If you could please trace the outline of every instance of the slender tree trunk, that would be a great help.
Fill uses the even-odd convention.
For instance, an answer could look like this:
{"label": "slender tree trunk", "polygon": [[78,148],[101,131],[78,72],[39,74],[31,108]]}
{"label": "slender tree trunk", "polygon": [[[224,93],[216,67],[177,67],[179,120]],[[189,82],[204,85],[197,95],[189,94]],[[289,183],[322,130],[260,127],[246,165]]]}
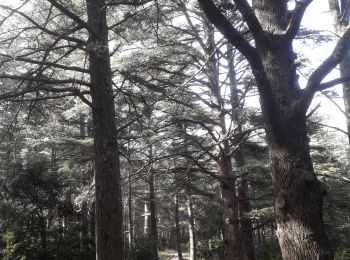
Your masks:
{"label": "slender tree trunk", "polygon": [[[251,220],[248,215],[250,211],[250,204],[248,198],[248,183],[246,177],[243,172],[240,172],[241,176],[237,179],[238,185],[237,190],[239,214],[240,230],[240,236],[242,249],[243,259],[246,260],[254,260],[256,259],[254,242],[253,237],[253,228]],[[238,148],[234,156],[236,164],[238,168],[242,167],[244,164],[244,158],[242,153],[243,145],[240,145],[240,148]]]}
{"label": "slender tree trunk", "polygon": [[157,225],[156,206],[156,202],[155,189],[154,184],[155,186],[155,181],[153,169],[150,170],[149,187],[149,201],[150,217],[149,219],[150,223],[149,228],[149,232],[148,234],[151,247],[152,254],[149,259],[152,260],[150,259],[158,260],[158,245],[157,247],[158,241]]}
{"label": "slender tree trunk", "polygon": [[[250,202],[248,199],[248,184],[247,179],[243,172],[238,170],[245,166],[244,144],[240,143],[236,149],[233,155],[234,160],[238,171],[239,176],[237,180],[238,187],[237,188],[237,195],[239,215],[240,227],[240,241],[242,252],[242,260],[254,260],[256,259],[254,242],[253,237],[253,230],[251,221],[248,215],[250,208]],[[229,78],[231,93],[232,119],[235,129],[235,135],[242,135],[242,121],[241,105],[239,99],[236,78],[236,74],[234,62],[233,46],[230,44],[227,45],[228,50],[227,52],[229,68]],[[239,142],[243,142],[240,139]]]}
{"label": "slender tree trunk", "polygon": [[150,212],[149,214],[148,204],[146,200],[144,203],[144,225],[143,229],[145,237],[146,237],[149,231],[148,232],[149,228],[149,218]]}
{"label": "slender tree trunk", "polygon": [[88,234],[89,240],[93,242],[95,239],[95,202],[93,202],[90,209],[89,210],[88,227]]}
{"label": "slender tree trunk", "polygon": [[44,259],[48,258],[47,238],[47,234],[46,223],[45,218],[44,218],[42,209],[40,209],[40,213],[38,214],[39,220],[40,239],[41,245],[41,250],[42,252],[41,257]]}
{"label": "slender tree trunk", "polygon": [[178,258],[179,260],[183,260],[182,251],[181,241],[180,226],[179,221],[180,223],[179,214],[179,208],[178,199],[178,195],[177,193],[174,199],[175,199],[175,206],[174,210],[175,220],[175,226],[176,238],[177,246]]}
{"label": "slender tree trunk", "polygon": [[221,89],[219,79],[219,75],[218,62],[215,54],[216,46],[214,34],[214,27],[210,24],[206,24],[206,28],[205,28],[208,40],[208,49],[206,54],[208,59],[207,66],[207,71],[210,84],[211,92],[212,112],[215,123],[214,127],[218,137],[217,143],[219,143],[217,148],[218,154],[217,164],[219,176],[222,178],[221,191],[223,214],[224,246],[224,252],[226,260],[234,260],[243,258],[239,243],[239,233],[238,210],[235,182],[232,165],[228,139],[226,138],[227,134],[226,123],[223,100],[221,94]]}
{"label": "slender tree trunk", "polygon": [[188,217],[189,240],[189,247],[190,251],[189,254],[190,260],[196,260],[196,245],[195,226],[195,219],[193,209],[192,200],[192,196],[190,188],[186,188],[186,202]]}
{"label": "slender tree trunk", "polygon": [[132,189],[132,181],[131,176],[132,170],[131,172],[131,168],[129,165],[128,174],[128,222],[129,234],[128,238],[129,242],[129,247],[131,248],[133,241],[134,237],[134,233],[133,216],[133,208]]}
{"label": "slender tree trunk", "polygon": [[[333,18],[334,26],[336,35],[342,35],[346,28],[349,24],[349,18],[350,12],[349,8],[350,0],[337,1],[339,0],[328,0],[331,14]],[[350,82],[346,82],[348,83],[343,83],[343,87],[342,89],[343,93],[343,97],[345,112],[347,126],[348,138],[350,144]],[[340,77],[350,77],[350,54],[348,53],[340,64]]]}
{"label": "slender tree trunk", "polygon": [[95,179],[96,235],[96,256],[97,260],[119,260],[124,258],[123,251],[122,220],[122,206],[120,182],[119,156],[115,118],[115,108],[112,87],[112,76],[108,44],[108,28],[106,20],[106,5],[105,0],[86,0],[88,15],[88,26],[92,32],[90,32],[88,45],[89,51],[89,63],[91,91],[92,104],[95,159]]}
{"label": "slender tree trunk", "polygon": [[80,241],[80,252],[83,253],[87,252],[88,250],[88,210],[87,203],[85,202],[83,202],[81,207],[80,216],[80,237],[79,235]]}

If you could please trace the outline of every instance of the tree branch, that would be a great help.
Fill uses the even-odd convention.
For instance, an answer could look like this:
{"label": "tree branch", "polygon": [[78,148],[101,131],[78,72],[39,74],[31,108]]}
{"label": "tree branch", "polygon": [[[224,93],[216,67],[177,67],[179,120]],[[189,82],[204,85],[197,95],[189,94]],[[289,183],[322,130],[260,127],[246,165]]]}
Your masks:
{"label": "tree branch", "polygon": [[14,75],[4,74],[0,74],[0,79],[6,79],[21,80],[25,80],[35,82],[43,83],[52,85],[56,84],[79,84],[85,86],[90,87],[90,83],[87,82],[82,80],[78,80],[74,78],[68,79],[61,79],[63,80],[55,79],[40,78],[32,77],[23,75]]}
{"label": "tree branch", "polygon": [[60,33],[52,31],[44,26],[43,26],[39,24],[33,19],[24,13],[19,11],[20,10],[14,9],[12,8],[4,5],[0,5],[0,8],[10,11],[17,14],[21,16],[31,23],[38,29],[47,34],[60,37],[65,40],[74,42],[85,46],[86,42],[80,39],[74,37],[68,36],[63,33]]}
{"label": "tree branch", "polygon": [[346,76],[348,77],[343,77],[331,80],[327,82],[321,83],[318,88],[317,91],[321,91],[335,86],[341,84],[347,83],[350,82],[350,76]]}
{"label": "tree branch", "polygon": [[118,1],[113,0],[109,1],[106,5],[107,6],[116,6],[121,5],[136,6],[140,6],[150,2],[154,1],[156,0],[139,0],[129,1],[131,0],[127,1],[128,0],[124,1]]}
{"label": "tree branch", "polygon": [[249,4],[247,0],[234,0],[234,2],[237,6],[237,7],[248,26],[249,30],[252,34],[255,40],[258,41],[266,40],[266,38],[263,30],[260,23],[255,15],[253,10],[251,6]]}
{"label": "tree branch", "polygon": [[296,1],[296,6],[291,18],[288,26],[285,32],[285,36],[289,39],[291,40],[295,37],[299,30],[302,19],[306,10],[309,5],[313,0],[305,0],[303,1]]}
{"label": "tree branch", "polygon": [[[313,72],[309,78],[308,82],[305,89],[303,90],[303,94],[300,98],[295,105],[295,110],[305,113],[310,105],[314,95],[318,91],[323,89],[321,83],[321,82],[343,59],[347,54],[350,49],[350,27],[349,27],[337,44],[330,56]],[[330,86],[336,82],[330,83],[323,83]]]}
{"label": "tree branch", "polygon": [[49,2],[60,11],[68,17],[70,18],[78,24],[80,25],[88,31],[91,35],[95,35],[96,34],[88,24],[88,23],[84,21],[75,14],[59,3],[55,0],[46,0]]}
{"label": "tree branch", "polygon": [[256,60],[260,60],[257,54],[256,49],[251,46],[236,29],[232,26],[230,22],[221,12],[216,5],[212,1],[204,0],[197,0],[199,3],[201,8],[207,17],[215,26],[226,38],[229,42],[237,48],[247,59],[252,64],[256,63]]}
{"label": "tree branch", "polygon": [[[67,66],[59,64],[55,62],[41,61],[26,58],[18,57],[13,57],[13,56],[2,53],[0,53],[0,57],[4,57],[8,59],[7,61],[12,61],[14,60],[26,62],[28,63],[41,65],[53,67],[60,69],[67,70],[75,71],[85,73],[89,73],[89,70],[87,69],[82,68],[74,66]],[[2,61],[1,63],[5,62],[6,61]]]}

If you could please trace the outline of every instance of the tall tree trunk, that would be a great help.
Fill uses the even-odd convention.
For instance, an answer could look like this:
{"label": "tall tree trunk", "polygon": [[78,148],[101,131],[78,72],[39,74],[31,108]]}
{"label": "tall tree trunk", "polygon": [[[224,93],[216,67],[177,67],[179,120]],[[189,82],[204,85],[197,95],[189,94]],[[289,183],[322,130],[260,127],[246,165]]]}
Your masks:
{"label": "tall tree trunk", "polygon": [[89,50],[89,65],[91,89],[91,95],[93,107],[92,111],[93,117],[93,127],[95,159],[95,177],[96,237],[96,256],[97,260],[110,260],[123,259],[122,213],[122,206],[120,182],[119,156],[115,118],[115,110],[112,86],[112,76],[108,44],[108,28],[106,20],[106,5],[105,0],[86,0],[88,15],[88,24],[90,31],[88,46]]}
{"label": "tall tree trunk", "polygon": [[39,229],[40,233],[41,251],[42,251],[41,254],[42,259],[44,259],[48,258],[47,238],[47,234],[46,223],[43,213],[43,210],[41,209],[39,209],[38,218],[39,216]]}
{"label": "tall tree trunk", "polygon": [[91,208],[89,210],[88,227],[88,236],[90,241],[91,241],[92,244],[95,239],[95,206],[95,202],[92,202]]}
{"label": "tall tree trunk", "polygon": [[178,194],[176,194],[174,199],[175,199],[174,215],[175,223],[176,240],[177,246],[178,258],[179,260],[183,260],[182,252],[181,239],[180,226],[179,221],[180,223],[179,214],[179,207],[178,198]]}
{"label": "tall tree trunk", "polygon": [[[248,198],[248,184],[247,179],[243,171],[240,171],[245,165],[244,145],[242,141],[243,140],[239,140],[240,143],[233,154],[233,158],[236,166],[238,170],[238,174],[240,175],[237,179],[237,197],[239,214],[240,228],[240,241],[242,252],[242,260],[254,260],[256,259],[254,242],[253,237],[253,228],[251,220],[248,215],[250,208],[250,202]],[[235,135],[242,135],[242,121],[241,105],[239,99],[237,86],[236,73],[234,62],[233,46],[230,44],[227,45],[228,50],[227,52],[229,68],[229,78],[231,93],[232,119],[235,129]]]}
{"label": "tall tree trunk", "polygon": [[214,34],[214,27],[207,22],[205,29],[208,41],[208,48],[206,54],[208,60],[207,65],[207,71],[210,84],[211,92],[212,112],[215,123],[214,127],[218,137],[216,141],[218,144],[217,150],[218,154],[217,164],[219,176],[222,178],[221,188],[221,192],[223,215],[224,247],[224,252],[226,260],[242,259],[242,254],[239,243],[239,232],[238,209],[236,193],[235,180],[233,173],[230,151],[229,147],[230,147],[227,135],[226,123],[223,100],[221,94],[221,89],[219,79],[219,75],[218,62],[216,58],[216,44]]}
{"label": "tall tree trunk", "polygon": [[186,188],[186,202],[188,217],[189,238],[189,250],[190,248],[189,256],[189,260],[196,260],[196,245],[195,226],[195,219],[193,209],[192,200],[192,196],[190,188]]}
{"label": "tall tree trunk", "polygon": [[156,206],[156,202],[155,189],[154,184],[155,186],[155,181],[153,169],[150,169],[149,186],[149,205],[150,213],[149,220],[150,222],[148,235],[151,248],[152,254],[149,258],[151,260],[158,260],[158,245],[157,247],[158,241],[157,225]]}
{"label": "tall tree trunk", "polygon": [[[268,79],[273,91],[273,101],[276,105],[275,112],[270,110],[266,104],[262,105],[268,143],[272,182],[275,194],[275,210],[277,225],[277,235],[284,260],[301,259],[333,259],[332,253],[329,242],[325,233],[322,215],[323,199],[326,190],[316,177],[310,156],[309,143],[306,127],[306,118],[305,114],[293,112],[293,101],[297,99],[300,94],[300,89],[297,82],[296,69],[294,62],[295,57],[291,42],[275,43],[258,46],[258,50]],[[270,18],[265,22],[266,15],[273,15],[269,11],[262,11],[260,18],[265,26],[271,23]],[[266,10],[266,6],[259,2],[258,10]],[[274,14],[277,24],[281,14]],[[265,4],[270,1],[261,1]]]}
{"label": "tall tree trunk", "polygon": [[144,228],[143,226],[144,236],[146,237],[149,231],[148,232],[149,228],[149,218],[150,212],[149,214],[148,204],[146,200],[144,203],[144,215],[143,213],[144,219]]}
{"label": "tall tree trunk", "polygon": [[79,235],[80,241],[80,252],[83,253],[87,252],[88,250],[88,209],[87,202],[84,201],[82,204],[80,214],[80,236]]}
{"label": "tall tree trunk", "polygon": [[133,208],[132,189],[132,181],[131,176],[132,170],[131,172],[131,167],[129,164],[128,169],[128,224],[129,234],[128,236],[129,246],[131,249],[134,237],[134,233],[133,216]]}

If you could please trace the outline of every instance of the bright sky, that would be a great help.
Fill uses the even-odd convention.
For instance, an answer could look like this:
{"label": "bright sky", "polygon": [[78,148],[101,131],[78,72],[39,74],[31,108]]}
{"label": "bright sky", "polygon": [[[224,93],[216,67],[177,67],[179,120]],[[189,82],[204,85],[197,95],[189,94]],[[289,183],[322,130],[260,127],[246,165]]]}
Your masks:
{"label": "bright sky", "polygon": [[[328,1],[324,0],[314,0],[309,7],[306,12],[303,21],[304,26],[309,28],[321,30],[330,34],[333,32],[333,27],[331,18],[329,12],[328,5]],[[310,59],[312,68],[316,68],[331,52],[336,42],[329,42],[331,43],[313,44],[308,45],[310,46],[296,44],[295,48],[303,51],[304,55]],[[321,105],[320,112],[329,118],[327,124],[333,125],[341,128],[345,130],[346,128],[345,117],[334,104],[325,98],[319,97],[313,101],[312,106],[316,106],[319,102]],[[5,0],[5,3],[10,3],[13,5],[17,6],[24,2],[22,0]],[[338,105],[343,108],[343,102],[341,98],[336,100]],[[305,80],[300,77],[300,81],[301,85],[305,84]],[[337,77],[337,72],[332,73],[330,77]],[[334,88],[340,90],[341,86]],[[338,95],[342,96],[341,90]]]}
{"label": "bright sky", "polygon": [[[313,29],[321,30],[330,35],[333,35],[334,30],[332,20],[329,11],[328,1],[324,0],[314,0],[307,10],[304,17],[303,21],[303,25],[308,28]],[[315,106],[321,102],[320,112],[329,118],[327,124],[339,127],[345,130],[346,128],[346,122],[345,117],[339,109],[330,101],[326,98],[322,97],[317,97],[311,106]],[[328,43],[314,44],[310,46],[302,45],[302,50],[305,50],[304,53],[311,61],[311,67],[316,68],[324,59],[328,57],[332,51],[336,43],[337,42],[333,41]],[[330,74],[328,78],[334,78],[339,77],[337,70]],[[335,99],[335,100],[339,106],[343,109],[343,101],[341,98]],[[341,86],[340,85],[332,89],[336,90],[342,98]],[[302,79],[299,81],[302,83]]]}

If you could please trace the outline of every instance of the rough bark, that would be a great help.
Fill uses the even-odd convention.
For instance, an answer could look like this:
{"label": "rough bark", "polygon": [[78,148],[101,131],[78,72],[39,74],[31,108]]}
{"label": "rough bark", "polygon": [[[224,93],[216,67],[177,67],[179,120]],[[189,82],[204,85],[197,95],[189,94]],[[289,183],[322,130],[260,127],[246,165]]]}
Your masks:
{"label": "rough bark", "polygon": [[117,136],[115,121],[115,109],[112,88],[112,76],[108,45],[108,29],[106,19],[105,0],[86,0],[88,14],[89,38],[88,44],[89,52],[89,66],[92,104],[94,145],[95,157],[95,187],[96,193],[95,197],[96,217],[96,256],[97,260],[110,260],[123,259],[122,215],[122,210],[120,186],[120,179],[119,158]]}
{"label": "rough bark", "polygon": [[234,28],[212,1],[198,0],[201,7],[207,16],[227,39],[246,57],[252,69],[260,96],[260,102],[264,119],[270,157],[271,171],[275,196],[275,210],[277,225],[277,234],[282,253],[283,259],[288,260],[302,259],[317,260],[334,259],[324,228],[322,217],[323,196],[326,192],[324,186],[318,181],[314,172],[309,149],[309,142],[306,129],[306,113],[315,93],[320,90],[330,87],[342,81],[337,80],[326,83],[321,83],[324,77],[340,63],[349,49],[350,30],[346,31],[332,53],[311,75],[305,89],[302,90],[298,84],[296,69],[294,62],[296,56],[293,51],[292,42],[299,29],[301,20],[308,5],[311,1],[298,1],[290,16],[287,12],[286,1],[260,0],[253,1],[253,9],[246,0],[234,0],[237,8],[246,22],[255,41],[255,48]]}

